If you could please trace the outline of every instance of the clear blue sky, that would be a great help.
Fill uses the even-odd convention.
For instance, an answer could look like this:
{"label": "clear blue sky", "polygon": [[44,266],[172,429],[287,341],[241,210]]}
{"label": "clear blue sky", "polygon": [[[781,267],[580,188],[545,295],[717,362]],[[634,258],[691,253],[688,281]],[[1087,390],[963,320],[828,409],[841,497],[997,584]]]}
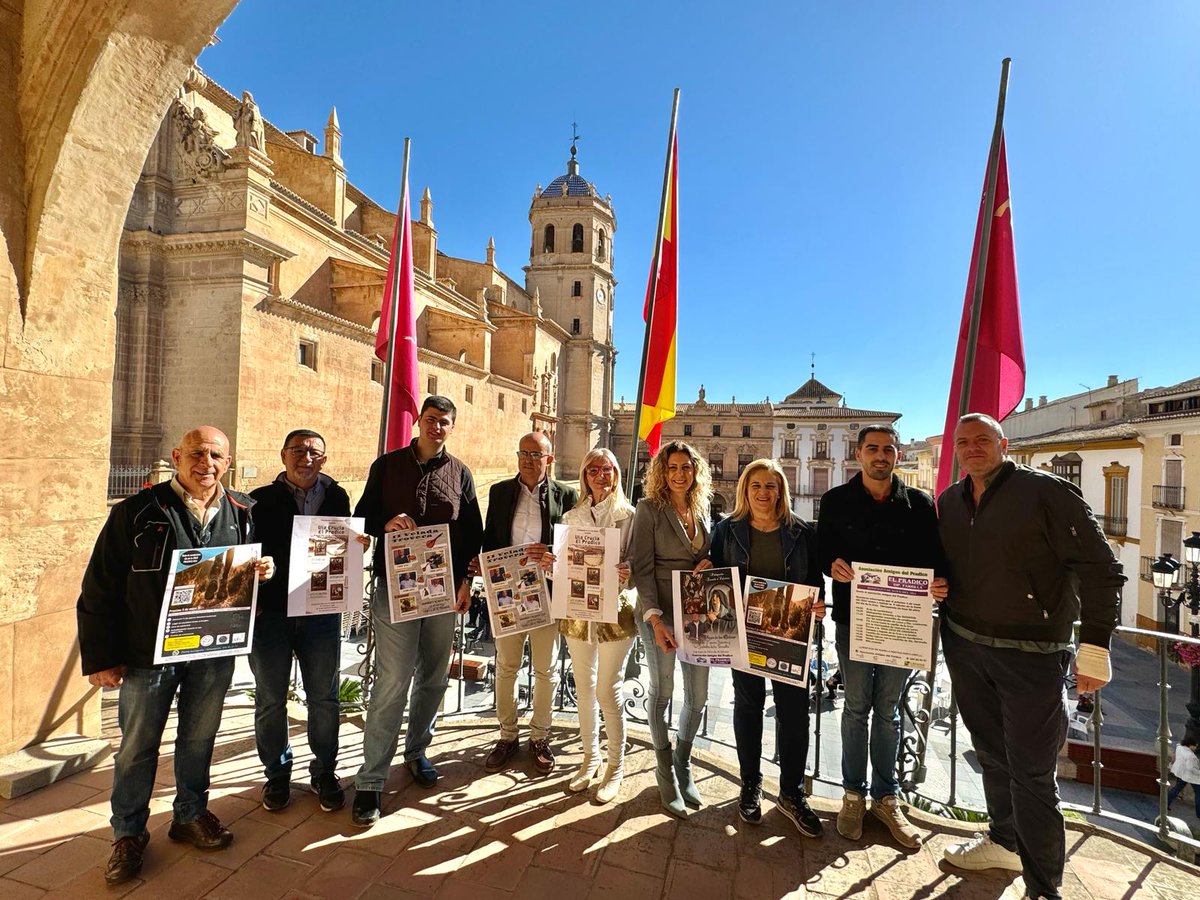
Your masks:
{"label": "clear blue sky", "polygon": [[1139,376],[1144,388],[1200,375],[1197,235],[1200,57],[1200,2],[845,3],[781,2],[433,3],[243,0],[199,61],[207,72],[235,94],[249,88],[272,123],[321,135],[331,104],[338,107],[349,179],[386,207],[397,203],[402,136],[413,137],[413,191],[430,186],[442,250],[478,260],[494,234],[500,266],[519,280],[529,254],[528,206],[535,186],[565,172],[572,120],[579,122],[581,172],[615,203],[617,396],[635,397],[642,330],[640,316],[656,221],[672,87],[681,87],[679,400],[691,400],[702,382],[710,401],[780,399],[806,379],[813,351],[818,377],[857,406],[900,411],[905,438],[940,432],[1003,56],[1013,57],[1006,128],[1028,375],[1026,395],[1062,395],[1102,384],[1106,375]]}

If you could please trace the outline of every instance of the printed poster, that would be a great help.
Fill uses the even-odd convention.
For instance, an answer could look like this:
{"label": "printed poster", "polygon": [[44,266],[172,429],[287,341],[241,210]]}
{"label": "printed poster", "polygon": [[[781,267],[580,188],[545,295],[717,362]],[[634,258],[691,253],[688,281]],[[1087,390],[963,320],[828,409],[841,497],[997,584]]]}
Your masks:
{"label": "printed poster", "polygon": [[392,624],[455,611],[456,602],[448,524],[386,533],[385,564],[387,572],[389,611]]}
{"label": "printed poster", "polygon": [[364,565],[364,549],[357,539],[358,535],[364,533],[365,525],[363,518],[296,516],[293,521],[289,566],[288,603],[287,615],[294,617],[346,612],[360,609],[363,597]]}
{"label": "printed poster", "polygon": [[931,590],[934,570],[851,562],[855,577],[851,583],[850,655],[854,661],[916,669],[931,669],[933,638],[933,601]]}
{"label": "printed poster", "polygon": [[550,598],[543,569],[529,555],[530,543],[481,553],[480,560],[481,573],[484,583],[492,631],[496,637],[525,632],[552,623]]}
{"label": "printed poster", "polygon": [[552,618],[557,619],[569,618],[582,621],[616,623],[618,619],[620,579],[616,568],[620,560],[620,529],[613,527],[555,524],[553,550],[555,557],[552,591]]}
{"label": "printed poster", "polygon": [[751,576],[746,578],[743,596],[738,598],[738,616],[743,625],[739,635],[739,659],[734,668],[801,687],[807,686],[816,618],[812,614],[812,608],[819,598],[819,588],[811,586]]}
{"label": "printed poster", "polygon": [[714,667],[729,667],[740,655],[739,621],[737,611],[740,600],[740,586],[737,568],[709,568],[698,573],[673,571],[673,597],[674,627],[678,658],[683,662]]}
{"label": "printed poster", "polygon": [[244,655],[251,651],[258,587],[255,565],[261,554],[261,543],[179,550],[173,551],[170,570],[159,619],[154,661],[160,664]]}

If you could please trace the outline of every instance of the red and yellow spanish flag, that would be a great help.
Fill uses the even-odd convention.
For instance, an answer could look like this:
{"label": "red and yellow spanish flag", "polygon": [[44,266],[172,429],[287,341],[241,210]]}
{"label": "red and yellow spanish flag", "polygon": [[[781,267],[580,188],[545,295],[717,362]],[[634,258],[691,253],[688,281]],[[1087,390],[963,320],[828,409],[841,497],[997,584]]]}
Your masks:
{"label": "red and yellow spanish flag", "polygon": [[676,415],[677,279],[678,271],[677,228],[677,135],[672,131],[668,174],[657,257],[657,269],[652,264],[644,312],[649,335],[645,367],[644,388],[638,436],[647,443],[651,456],[656,455],[661,443],[662,423]]}

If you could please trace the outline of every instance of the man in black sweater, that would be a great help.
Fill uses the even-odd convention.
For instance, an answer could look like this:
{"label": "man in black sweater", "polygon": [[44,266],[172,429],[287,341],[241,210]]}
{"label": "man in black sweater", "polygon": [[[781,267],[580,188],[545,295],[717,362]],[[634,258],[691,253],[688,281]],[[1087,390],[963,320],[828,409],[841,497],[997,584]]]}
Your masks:
{"label": "man in black sweater", "polygon": [[[906,818],[898,803],[899,787],[896,770],[900,731],[899,704],[909,669],[856,661],[850,658],[851,583],[854,577],[853,562],[939,569],[943,563],[932,497],[909,487],[892,471],[900,456],[898,431],[890,424],[867,425],[859,432],[855,456],[862,467],[861,473],[822,496],[817,534],[824,572],[833,578],[833,610],[839,666],[845,689],[845,705],[841,721],[843,804],[837,820],[838,832],[850,840],[860,839],[868,791],[872,799],[871,810],[902,846],[913,850],[920,845],[920,833]],[[944,599],[948,589],[944,577],[933,581],[933,595]],[[868,748],[872,770],[869,790],[867,779]]]}
{"label": "man in black sweater", "polygon": [[299,663],[307,708],[308,740],[314,756],[310,764],[310,786],[325,811],[339,810],[344,804],[344,793],[335,773],[340,712],[338,700],[341,616],[337,614],[288,617],[288,577],[293,521],[297,515],[349,517],[351,505],[346,491],[321,471],[327,459],[324,438],[315,431],[303,429],[288,433],[280,453],[284,468],[273,482],[250,492],[255,501],[256,537],[263,543],[264,553],[278,560],[279,576],[260,589],[254,641],[250,663],[255,679],[255,737],[266,780],[261,801],[264,809],[276,812],[289,806],[293,754],[289,739],[286,707],[293,656]]}

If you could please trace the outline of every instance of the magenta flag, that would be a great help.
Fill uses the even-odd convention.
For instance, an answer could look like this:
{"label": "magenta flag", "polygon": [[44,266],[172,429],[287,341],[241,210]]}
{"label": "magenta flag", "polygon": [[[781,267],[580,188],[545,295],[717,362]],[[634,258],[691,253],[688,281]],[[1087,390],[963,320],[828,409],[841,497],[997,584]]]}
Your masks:
{"label": "magenta flag", "polygon": [[[1025,389],[1025,369],[1005,142],[1002,134],[1000,144],[996,186],[977,344],[966,412],[981,412],[1001,421],[1021,403]],[[938,475],[937,495],[949,485],[954,448],[954,431],[959,415],[959,405],[963,387],[975,276],[979,260],[986,199],[986,177],[980,208],[949,396]]]}
{"label": "magenta flag", "polygon": [[[385,363],[385,391],[387,398],[383,411],[384,420],[381,426],[384,453],[406,446],[411,440],[413,427],[419,414],[417,347],[415,317],[415,291],[408,182],[405,178],[391,248],[391,256],[385,279],[380,321],[376,341],[376,356]],[[393,310],[396,315],[394,346],[389,346]]]}

